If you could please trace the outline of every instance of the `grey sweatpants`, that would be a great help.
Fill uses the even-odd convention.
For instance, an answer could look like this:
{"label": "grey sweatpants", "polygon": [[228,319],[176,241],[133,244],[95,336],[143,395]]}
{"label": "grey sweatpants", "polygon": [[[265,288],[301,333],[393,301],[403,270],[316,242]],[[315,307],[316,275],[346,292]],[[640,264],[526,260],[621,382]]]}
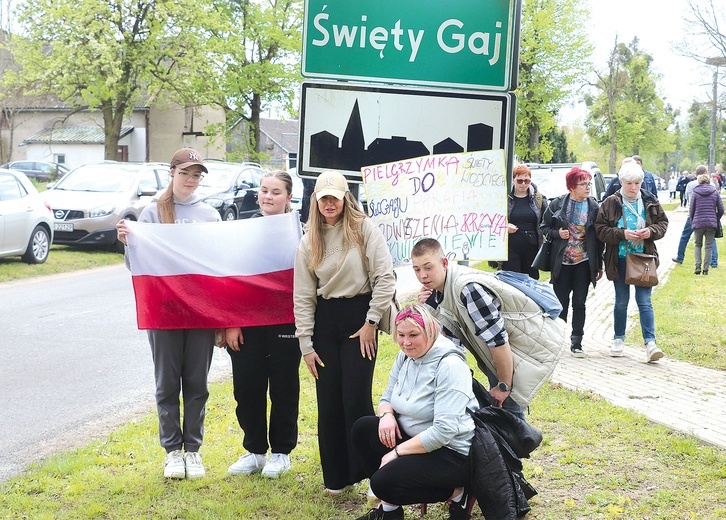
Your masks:
{"label": "grey sweatpants", "polygon": [[[215,330],[211,329],[186,329],[182,330],[149,330],[148,335],[154,366],[156,389],[155,393],[159,423],[160,444],[169,452],[183,448],[188,452],[197,452],[203,442],[205,407],[208,397],[207,379],[213,355]],[[180,399],[180,391],[184,400],[184,422],[181,426]]]}

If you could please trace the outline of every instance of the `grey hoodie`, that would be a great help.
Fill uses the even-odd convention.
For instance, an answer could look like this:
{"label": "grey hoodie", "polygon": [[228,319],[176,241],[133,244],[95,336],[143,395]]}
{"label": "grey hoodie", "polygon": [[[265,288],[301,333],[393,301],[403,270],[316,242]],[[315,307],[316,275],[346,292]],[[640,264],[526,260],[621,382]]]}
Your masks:
{"label": "grey hoodie", "polygon": [[[190,198],[183,202],[174,197],[174,201],[175,223],[213,222],[221,220],[219,212],[211,206],[203,202],[201,198],[196,194],[192,194]],[[155,223],[159,223],[158,209],[157,204],[158,200],[156,199],[143,209],[139,217],[139,222]]]}
{"label": "grey hoodie", "polygon": [[400,428],[413,438],[418,434],[426,451],[430,452],[445,446],[468,456],[475,424],[465,408],[477,409],[478,405],[473,393],[471,372],[465,361],[465,350],[441,334],[426,354],[417,359],[410,358],[400,351],[390,372],[388,385],[380,402],[391,404]]}

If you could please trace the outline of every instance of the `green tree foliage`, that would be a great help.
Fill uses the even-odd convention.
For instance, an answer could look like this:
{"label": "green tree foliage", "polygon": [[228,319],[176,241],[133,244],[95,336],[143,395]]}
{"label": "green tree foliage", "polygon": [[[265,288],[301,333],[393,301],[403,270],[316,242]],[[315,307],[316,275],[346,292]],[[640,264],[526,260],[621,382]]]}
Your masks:
{"label": "green tree foliage", "polygon": [[577,159],[574,153],[568,151],[568,146],[567,137],[565,131],[554,128],[544,136],[546,140],[552,144],[553,154],[550,162],[555,163],[566,163],[577,162]]}
{"label": "green tree foliage", "polygon": [[666,107],[657,92],[657,82],[660,78],[651,69],[652,57],[638,48],[637,36],[628,46],[618,43],[616,38],[614,47],[609,57],[607,67],[604,71],[596,71],[595,95],[585,95],[585,101],[589,111],[586,121],[587,131],[596,144],[609,147],[609,172],[614,173],[617,168],[618,151],[626,155],[669,152],[674,150],[673,136],[667,130],[673,123],[676,115],[670,107]]}
{"label": "green tree foliage", "polygon": [[553,143],[546,137],[555,127],[555,116],[560,107],[574,92],[577,87],[585,82],[585,77],[590,68],[589,59],[592,53],[592,46],[589,42],[586,33],[588,14],[584,0],[524,0],[521,29],[517,122],[515,152],[525,161],[549,162],[553,155]]}
{"label": "green tree foliage", "polygon": [[[697,163],[707,164],[709,155],[712,106],[708,104],[693,102],[688,111],[687,128],[685,142],[685,147],[689,152],[689,157]],[[719,143],[717,139],[716,146],[716,163],[723,162],[723,142]],[[726,121],[720,119],[720,124],[716,129],[716,137],[726,135]]]}
{"label": "green tree foliage", "polygon": [[102,112],[105,135],[105,158],[115,160],[119,137],[124,118],[144,94],[153,97],[168,88],[184,103],[196,97],[191,89],[195,77],[204,76],[207,70],[201,54],[204,40],[199,21],[206,18],[205,10],[199,1],[183,0],[168,1],[160,0],[35,0],[19,4],[19,19],[23,38],[13,38],[13,55],[21,67],[19,73],[8,78],[31,92],[52,94],[74,109],[96,109]]}
{"label": "green tree foliage", "polygon": [[290,113],[294,113],[292,106],[300,79],[299,68],[300,53],[302,46],[302,0],[213,0],[222,21],[214,30],[209,49],[218,68],[210,82],[213,86],[213,101],[227,111],[227,122],[245,121],[250,141],[243,151],[246,155],[253,151],[259,153],[260,134],[259,121],[261,113],[272,104],[285,108]]}

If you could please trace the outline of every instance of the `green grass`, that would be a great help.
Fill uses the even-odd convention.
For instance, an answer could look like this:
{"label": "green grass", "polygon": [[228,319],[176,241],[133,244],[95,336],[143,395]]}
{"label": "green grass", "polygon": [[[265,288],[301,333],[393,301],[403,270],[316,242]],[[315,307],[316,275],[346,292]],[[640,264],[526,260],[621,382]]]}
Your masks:
{"label": "green grass", "polygon": [[[300,445],[292,453],[293,470],[274,482],[259,476],[229,476],[225,469],[242,453],[241,434],[235,418],[231,382],[211,384],[203,454],[208,477],[195,481],[165,481],[162,476],[163,450],[159,447],[156,414],[152,411],[80,449],[59,454],[34,467],[21,476],[0,485],[0,519],[126,519],[130,518],[213,519],[241,518],[268,519],[320,519],[355,518],[367,509],[366,484],[359,485],[355,492],[332,498],[324,494],[317,450],[315,388],[305,367],[301,365]],[[544,443],[525,464],[525,474],[541,494],[532,500],[531,519],[639,519],[726,518],[726,451],[702,445],[692,438],[651,423],[638,414],[612,406],[600,397],[546,385],[532,403],[530,421],[544,432]],[[387,336],[383,339],[375,376],[374,395],[379,397],[397,349]],[[448,517],[443,504],[431,505],[426,519],[438,520]],[[418,518],[418,509],[410,505],[407,518]],[[484,518],[476,508],[476,519]]]}
{"label": "green grass", "polygon": [[0,282],[3,282],[37,276],[61,273],[115,264],[123,262],[123,255],[103,249],[77,248],[69,246],[53,245],[47,260],[42,264],[26,264],[18,257],[10,257],[0,258]]}

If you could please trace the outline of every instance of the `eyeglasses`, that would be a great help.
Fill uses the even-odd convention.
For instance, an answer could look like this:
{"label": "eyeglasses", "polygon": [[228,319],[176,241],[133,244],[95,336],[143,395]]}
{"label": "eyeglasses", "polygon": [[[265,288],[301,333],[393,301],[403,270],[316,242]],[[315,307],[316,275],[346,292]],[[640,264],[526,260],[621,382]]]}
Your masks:
{"label": "eyeglasses", "polygon": [[592,182],[583,182],[575,184],[580,187],[586,187],[588,188],[592,186]]}
{"label": "eyeglasses", "polygon": [[199,173],[191,173],[185,170],[177,170],[177,173],[187,178],[189,178],[194,182],[199,182],[204,176],[203,174]]}
{"label": "eyeglasses", "polygon": [[525,178],[520,178],[516,179],[516,181],[517,184],[529,184],[531,183],[531,179]]}

